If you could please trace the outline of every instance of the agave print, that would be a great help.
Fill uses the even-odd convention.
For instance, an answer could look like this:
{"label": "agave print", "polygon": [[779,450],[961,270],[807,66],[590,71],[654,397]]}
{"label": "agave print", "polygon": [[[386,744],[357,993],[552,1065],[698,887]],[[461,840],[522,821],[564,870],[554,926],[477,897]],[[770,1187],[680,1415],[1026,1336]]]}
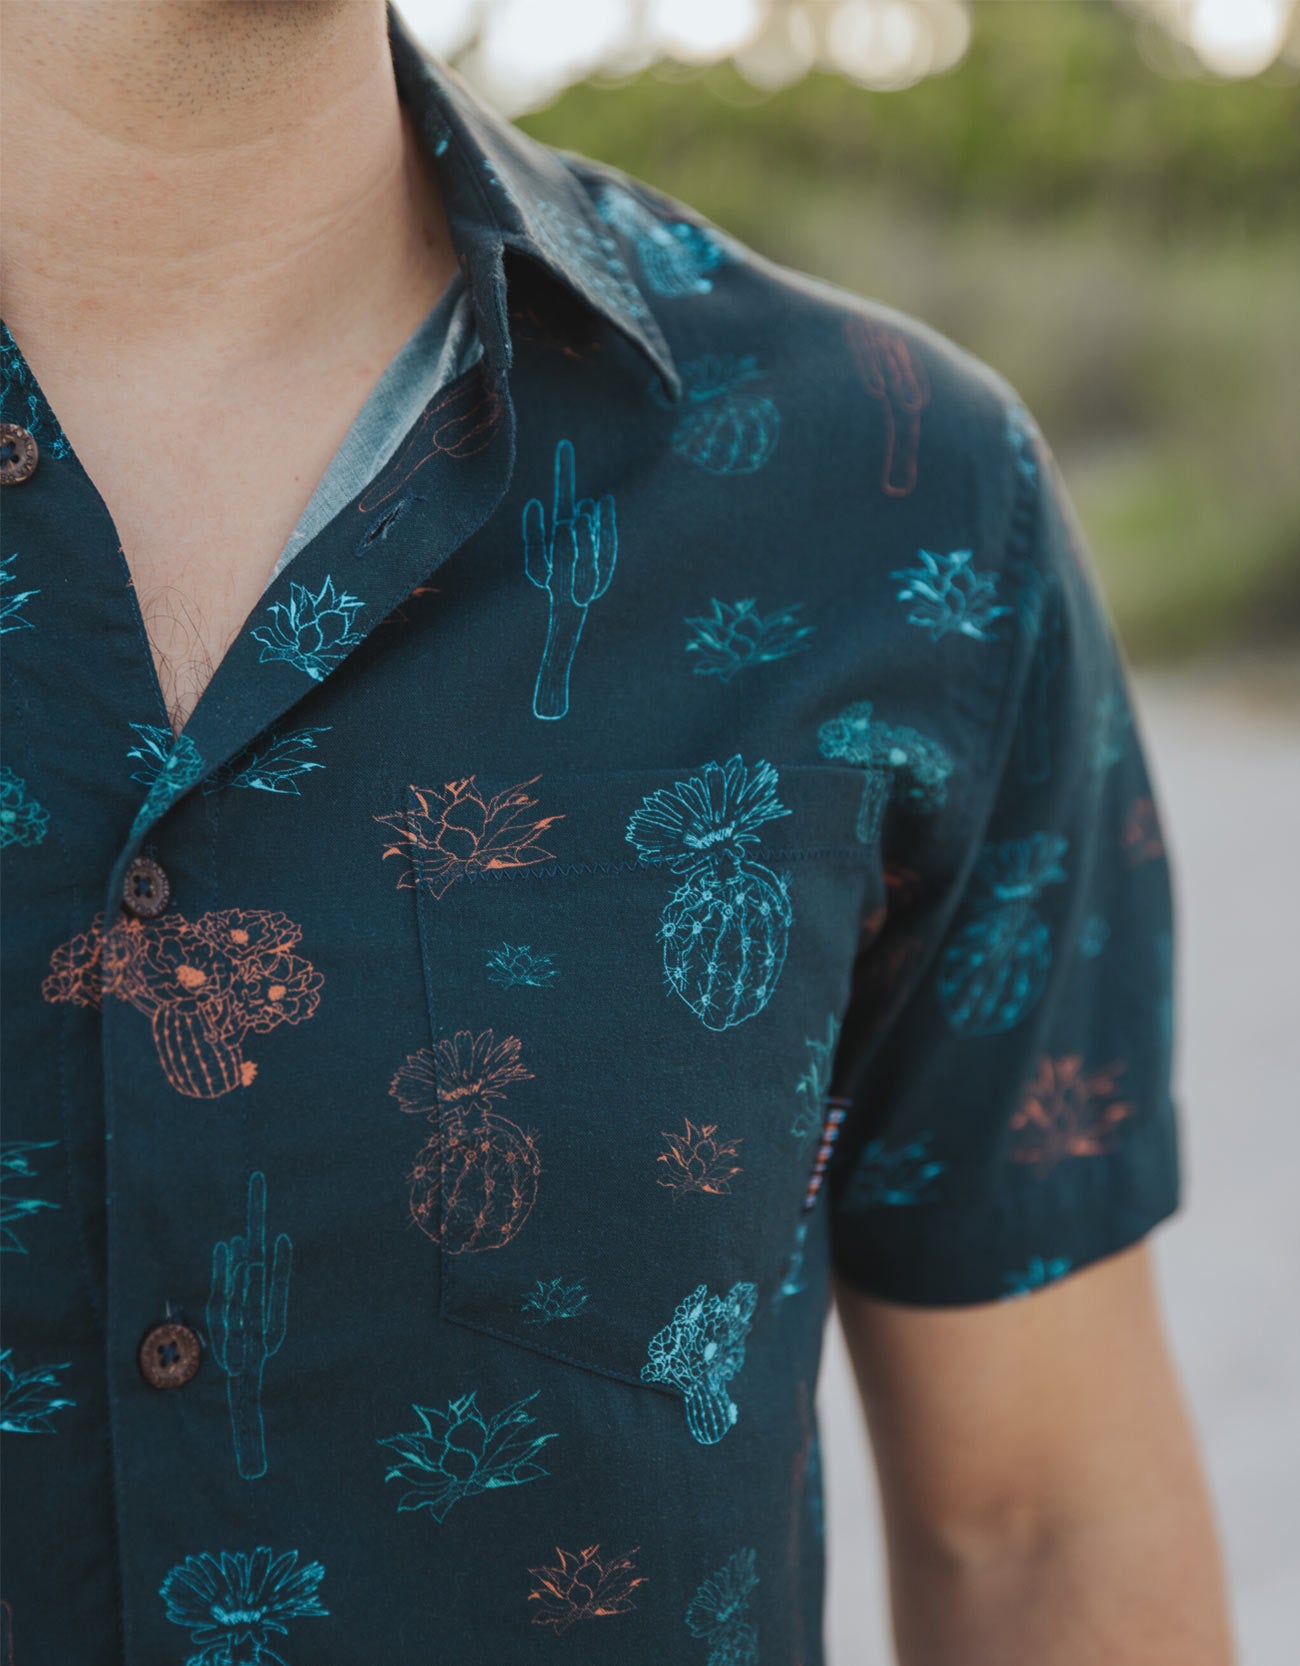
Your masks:
{"label": "agave print", "polygon": [[543,1324],[575,1317],[587,1307],[591,1297],[580,1279],[568,1285],[558,1276],[548,1280],[539,1279],[525,1295],[520,1307],[526,1323]]}
{"label": "agave print", "polygon": [[827,1015],[826,1035],[823,1039],[805,1037],[805,1045],[808,1050],[808,1062],[795,1087],[800,1099],[799,1106],[791,1123],[790,1132],[805,1148],[809,1148],[823,1132],[825,1121],[824,1101],[829,1085],[835,1049],[840,1031],[840,1018],[833,1012]]}
{"label": "agave print", "polygon": [[0,1431],[11,1433],[55,1433],[50,1421],[55,1412],[76,1406],[76,1401],[58,1395],[55,1391],[60,1387],[58,1373],[69,1369],[69,1361],[19,1371],[11,1362],[12,1349],[5,1349],[0,1354]]}
{"label": "agave print", "polygon": [[273,622],[251,631],[252,638],[262,644],[259,662],[288,661],[317,683],[363,639],[363,634],[353,628],[356,615],[365,604],[361,599],[335,589],[333,578],[327,575],[315,595],[298,582],[290,582],[290,601],[267,604]]}
{"label": "agave print", "polygon": [[1063,835],[1040,833],[1027,838],[985,845],[975,865],[970,906],[971,917],[942,954],[936,990],[939,1002],[952,1028],[965,1035],[986,1035],[1008,1030],[1023,1018],[1042,995],[1052,957],[1049,929],[1034,908],[1043,887],[1067,879],[1060,860],[1069,844]]}
{"label": "agave print", "polygon": [[1118,1061],[1090,1074],[1084,1074],[1082,1055],[1067,1055],[1055,1058],[1045,1055],[1039,1059],[1037,1070],[1009,1124],[1015,1136],[1009,1154],[1012,1160],[1037,1167],[1042,1172],[1050,1171],[1061,1159],[1106,1155],[1117,1144],[1119,1124],[1135,1113],[1135,1104],[1120,1097],[1117,1081],[1125,1066]]}
{"label": "agave print", "polygon": [[325,1571],[319,1561],[299,1566],[297,1550],[276,1555],[266,1546],[253,1551],[192,1554],[169,1571],[160,1588],[168,1620],[188,1630],[197,1652],[189,1656],[184,1666],[290,1666],[270,1640],[288,1635],[288,1621],[309,1617],[328,1617],[317,1592]]}
{"label": "agave print", "polygon": [[[31,621],[23,616],[22,609],[30,598],[40,593],[39,587],[0,596],[0,634],[23,628],[34,628]],[[17,576],[11,565],[18,559],[15,553],[0,561],[0,587],[13,581]]]}
{"label": "agave print", "polygon": [[14,845],[28,847],[41,843],[48,832],[49,813],[29,792],[25,781],[7,765],[0,765],[0,849]]}
{"label": "agave print", "polygon": [[28,1181],[36,1178],[36,1170],[31,1159],[32,1153],[53,1149],[58,1141],[6,1141],[0,1144],[0,1250],[27,1254],[27,1249],[14,1228],[14,1223],[23,1222],[43,1209],[59,1209],[61,1205],[33,1196],[13,1196],[8,1189],[10,1181]]}
{"label": "agave print", "polygon": [[598,196],[597,209],[603,219],[635,241],[638,263],[648,287],[666,298],[708,293],[713,287],[712,272],[727,259],[725,245],[716,237],[692,222],[681,220],[664,222],[622,186],[607,185]]}
{"label": "agave print", "polygon": [[489,953],[485,964],[488,979],[505,987],[520,985],[543,987],[553,982],[558,974],[553,964],[553,954],[533,950],[530,945],[512,945],[504,942]]}
{"label": "agave print", "polygon": [[528,1569],[536,1581],[527,1598],[540,1604],[533,1616],[534,1623],[554,1626],[557,1635],[563,1634],[580,1619],[612,1616],[631,1611],[635,1606],[629,1593],[645,1581],[645,1576],[636,1574],[634,1558],[640,1546],[624,1554],[601,1559],[596,1555],[600,1548],[599,1542],[572,1553],[556,1547],[558,1563]]}
{"label": "agave print", "polygon": [[0,321],[0,409],[5,419],[26,427],[46,454],[53,458],[62,459],[70,454],[70,445],[6,324]]}
{"label": "agave print", "polygon": [[563,814],[552,814],[529,821],[522,814],[538,804],[525,790],[541,777],[536,775],[486,799],[472,775],[439,787],[409,788],[417,808],[375,815],[374,819],[395,829],[399,837],[383,849],[382,860],[394,855],[409,861],[397,879],[399,889],[425,886],[439,899],[456,881],[483,873],[553,860],[553,853],[535,843]]}
{"label": "agave print", "polygon": [[203,760],[193,739],[184,733],[176,737],[170,728],[133,722],[129,725],[140,737],[139,744],[127,749],[127,756],[147,760],[152,767],[133,773],[131,779],[148,785],[148,791],[135,816],[130,832],[132,838],[194,785],[203,773]]}
{"label": "agave print", "polygon": [[789,898],[789,872],[776,873],[747,854],[765,821],[791,813],[776,797],[777,771],[764,760],[748,770],[738,753],[724,765],[710,761],[699,773],[647,795],[629,819],[626,836],[643,859],[664,862],[682,879],[663,909],[659,931],[666,983],[710,1029],[720,1031],[756,1015],[770,1000],[786,958],[793,914]]}
{"label": "agave print", "polygon": [[394,1449],[400,1459],[386,1472],[385,1481],[402,1480],[411,1488],[398,1499],[398,1512],[428,1509],[440,1523],[456,1502],[488,1490],[525,1483],[549,1474],[535,1459],[555,1433],[531,1434],[535,1420],[525,1409],[537,1395],[536,1390],[488,1418],[478,1410],[475,1391],[450,1402],[445,1410],[413,1406],[421,1429],[378,1439],[378,1444]]}
{"label": "agave print", "polygon": [[934,642],[952,633],[978,640],[991,640],[996,634],[992,627],[998,618],[1014,611],[1008,606],[995,604],[998,574],[978,574],[971,564],[972,551],[968,549],[941,554],[919,549],[920,567],[896,570],[890,575],[903,583],[897,594],[898,600],[911,603],[907,623],[926,629]]}
{"label": "agave print", "polygon": [[779,660],[811,647],[807,639],[816,627],[798,624],[796,617],[802,604],[796,603],[761,616],[752,597],[728,603],[713,598],[711,614],[686,617],[684,621],[693,631],[685,650],[696,655],[692,669],[695,674],[716,675],[727,684],[738,672],[752,666]]}
{"label": "agave print", "polygon": [[707,1284],[701,1283],[675,1309],[672,1320],[652,1337],[640,1376],[647,1383],[669,1383],[684,1395],[686,1420],[691,1435],[702,1444],[716,1444],[736,1422],[739,1410],[726,1387],[745,1363],[745,1339],[751,1326],[757,1300],[757,1287],[750,1281],[735,1282],[724,1296],[709,1295]]}
{"label": "agave print", "polygon": [[701,1583],[686,1609],[685,1622],[692,1635],[709,1643],[708,1666],[756,1666],[759,1658],[757,1629],[748,1617],[749,1600],[758,1583],[755,1567],[756,1553],[751,1547],[733,1553],[725,1564]]}

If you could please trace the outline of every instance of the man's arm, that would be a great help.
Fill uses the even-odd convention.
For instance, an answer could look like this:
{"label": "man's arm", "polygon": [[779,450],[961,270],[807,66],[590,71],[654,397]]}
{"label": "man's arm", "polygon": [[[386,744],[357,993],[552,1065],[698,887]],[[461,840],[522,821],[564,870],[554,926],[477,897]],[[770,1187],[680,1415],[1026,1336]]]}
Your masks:
{"label": "man's arm", "polygon": [[878,1470],[888,1549],[894,1634],[901,1666],[1229,1666],[1236,1659],[1214,1518],[1191,1425],[1164,1337],[1149,1249],[1144,1241],[1021,1298],[958,1308],[903,1307],[866,1297],[838,1281],[837,1306],[858,1381]]}

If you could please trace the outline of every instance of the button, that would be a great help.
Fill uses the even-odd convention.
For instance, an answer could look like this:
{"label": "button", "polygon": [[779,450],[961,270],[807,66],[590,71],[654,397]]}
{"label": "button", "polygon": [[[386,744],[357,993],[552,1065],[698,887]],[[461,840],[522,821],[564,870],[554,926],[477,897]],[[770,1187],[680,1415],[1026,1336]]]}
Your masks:
{"label": "button", "polygon": [[39,447],[33,435],[26,429],[12,422],[0,422],[0,485],[18,484],[27,480],[35,471],[39,457]]}
{"label": "button", "polygon": [[167,875],[159,863],[149,857],[138,856],[128,865],[123,882],[123,905],[132,914],[143,917],[151,917],[161,913],[166,906],[170,895],[170,885]]}
{"label": "button", "polygon": [[201,1348],[198,1336],[190,1327],[178,1322],[166,1322],[154,1326],[145,1334],[138,1351],[140,1369],[146,1381],[155,1388],[171,1388],[184,1385],[191,1380],[199,1368]]}

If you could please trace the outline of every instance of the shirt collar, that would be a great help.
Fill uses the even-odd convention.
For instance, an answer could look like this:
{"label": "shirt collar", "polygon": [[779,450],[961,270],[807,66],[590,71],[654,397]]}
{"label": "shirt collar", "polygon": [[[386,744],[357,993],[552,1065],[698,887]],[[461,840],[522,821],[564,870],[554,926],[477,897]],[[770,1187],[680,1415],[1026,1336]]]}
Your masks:
{"label": "shirt collar", "polygon": [[600,216],[582,181],[558,151],[533,139],[486,104],[453,68],[439,60],[417,40],[410,26],[389,0],[387,8],[389,39],[399,91],[436,166],[444,205],[458,250],[489,367],[504,370],[511,364],[512,347],[505,307],[502,249],[510,248],[538,264],[632,343],[654,368],[669,399],[680,399],[683,387],[672,354],[643,293],[634,280],[615,232]]}

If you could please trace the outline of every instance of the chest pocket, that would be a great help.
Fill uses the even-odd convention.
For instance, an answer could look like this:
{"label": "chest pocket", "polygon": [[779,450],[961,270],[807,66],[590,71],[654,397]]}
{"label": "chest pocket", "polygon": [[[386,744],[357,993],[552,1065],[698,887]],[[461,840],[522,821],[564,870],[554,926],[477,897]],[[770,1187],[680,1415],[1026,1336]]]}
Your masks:
{"label": "chest pocket", "polygon": [[878,903],[878,851],[866,836],[873,782],[859,769],[732,760],[695,768],[402,785],[392,854],[406,858],[417,914],[431,1038],[399,1064],[389,1090],[410,1119],[409,1213],[440,1255],[439,1315],[580,1366],[682,1397],[696,1439],[718,1440],[736,1416],[727,1385],[787,1283],[826,1114],[826,1085],[862,917]]}

